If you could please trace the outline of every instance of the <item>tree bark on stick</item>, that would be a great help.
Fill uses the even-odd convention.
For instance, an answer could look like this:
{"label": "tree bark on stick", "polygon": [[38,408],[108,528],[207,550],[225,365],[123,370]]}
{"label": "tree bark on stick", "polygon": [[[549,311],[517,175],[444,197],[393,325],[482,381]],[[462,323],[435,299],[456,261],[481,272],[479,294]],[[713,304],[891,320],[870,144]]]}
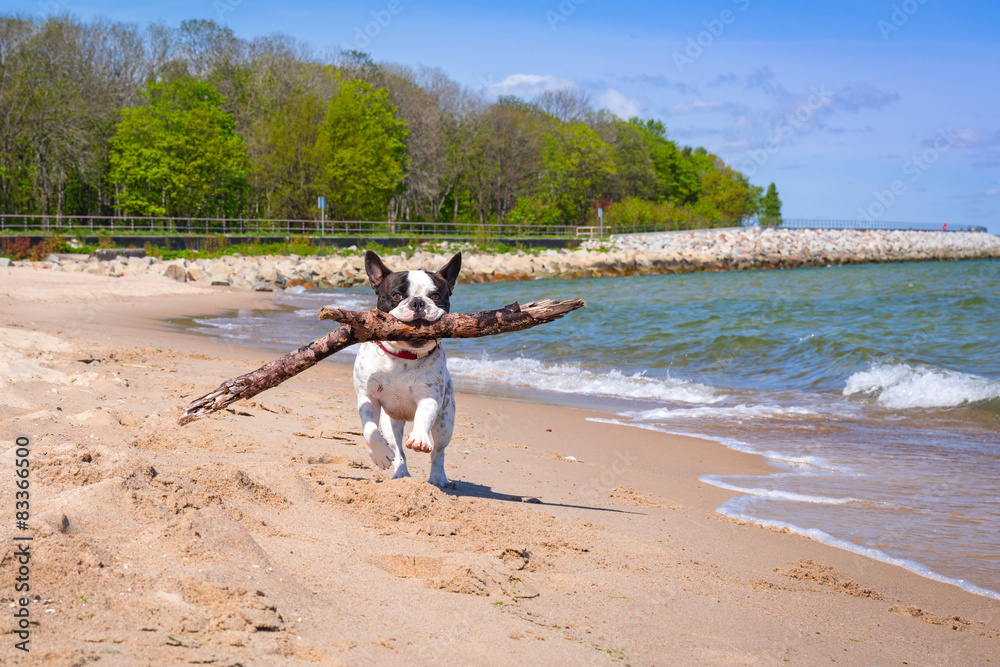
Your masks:
{"label": "tree bark on stick", "polygon": [[254,371],[226,381],[213,391],[191,402],[178,422],[183,425],[223,408],[238,400],[248,399],[293,377],[340,350],[360,342],[377,341],[424,340],[446,338],[471,338],[522,330],[559,319],[569,312],[587,305],[581,299],[559,301],[545,300],[521,305],[514,303],[501,309],[471,314],[447,314],[435,323],[417,324],[403,322],[382,311],[347,311],[325,307],[320,310],[318,317],[343,323],[337,329],[285,356],[268,363]]}

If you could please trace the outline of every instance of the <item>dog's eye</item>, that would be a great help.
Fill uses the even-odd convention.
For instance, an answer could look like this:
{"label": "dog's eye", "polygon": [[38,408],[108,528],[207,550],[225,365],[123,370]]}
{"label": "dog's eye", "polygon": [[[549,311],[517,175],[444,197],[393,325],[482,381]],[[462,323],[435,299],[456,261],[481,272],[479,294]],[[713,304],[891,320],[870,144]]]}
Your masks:
{"label": "dog's eye", "polygon": [[402,300],[402,294],[398,292],[396,292],[392,294],[392,299],[397,302]]}
{"label": "dog's eye", "polygon": [[435,292],[435,293],[430,294],[430,298],[434,301],[438,301],[440,297],[440,293]]}

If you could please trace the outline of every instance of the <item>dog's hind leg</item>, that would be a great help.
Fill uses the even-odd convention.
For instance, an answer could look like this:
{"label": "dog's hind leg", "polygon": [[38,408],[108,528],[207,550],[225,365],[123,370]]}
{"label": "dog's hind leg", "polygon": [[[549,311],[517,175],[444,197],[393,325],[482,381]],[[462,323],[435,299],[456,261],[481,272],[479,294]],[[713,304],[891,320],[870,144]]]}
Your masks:
{"label": "dog's hind leg", "polygon": [[435,486],[444,487],[449,484],[444,467],[444,452],[450,441],[454,430],[455,414],[455,405],[453,393],[449,391],[446,395],[439,411],[438,417],[431,430],[431,438],[433,445],[431,452],[431,468],[428,481]]}
{"label": "dog's hind leg", "polygon": [[410,476],[406,463],[405,452],[403,446],[403,432],[406,421],[393,419],[383,410],[381,418],[381,432],[387,440],[394,453],[394,457],[392,462],[393,468],[393,472],[392,479],[396,479]]}
{"label": "dog's hind leg", "polygon": [[358,394],[358,409],[363,425],[363,433],[368,451],[374,463],[380,468],[384,470],[389,468],[395,458],[395,454],[387,441],[379,431],[379,421],[382,410],[379,402],[364,394]]}

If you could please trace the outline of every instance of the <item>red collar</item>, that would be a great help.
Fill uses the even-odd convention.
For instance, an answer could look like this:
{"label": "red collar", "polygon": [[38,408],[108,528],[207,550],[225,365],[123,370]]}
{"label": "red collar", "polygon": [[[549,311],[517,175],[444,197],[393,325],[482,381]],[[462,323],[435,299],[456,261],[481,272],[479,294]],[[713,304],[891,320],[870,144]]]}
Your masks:
{"label": "red collar", "polygon": [[388,348],[380,341],[375,341],[380,349],[391,356],[407,360],[415,360],[429,356],[439,349],[439,345],[435,345],[430,351],[422,354],[406,351],[394,351]]}

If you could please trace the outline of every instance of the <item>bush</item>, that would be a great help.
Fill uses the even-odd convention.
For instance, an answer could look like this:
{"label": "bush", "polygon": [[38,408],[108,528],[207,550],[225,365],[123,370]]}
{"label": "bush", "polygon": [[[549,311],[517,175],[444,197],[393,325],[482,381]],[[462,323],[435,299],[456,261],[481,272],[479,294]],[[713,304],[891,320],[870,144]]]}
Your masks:
{"label": "bush", "polygon": [[26,237],[5,237],[0,240],[0,256],[4,256],[16,261],[24,259],[28,256],[31,250],[31,246],[30,239]]}
{"label": "bush", "polygon": [[630,228],[654,226],[665,231],[670,231],[689,228],[694,217],[689,209],[683,208],[669,201],[659,202],[651,202],[633,197],[629,197],[620,202],[613,203],[605,209],[605,226],[613,230],[627,232]]}
{"label": "bush", "polygon": [[31,261],[40,261],[45,259],[48,255],[53,253],[57,254],[66,252],[67,248],[67,240],[61,235],[54,235],[44,240],[32,248],[30,254]]}

